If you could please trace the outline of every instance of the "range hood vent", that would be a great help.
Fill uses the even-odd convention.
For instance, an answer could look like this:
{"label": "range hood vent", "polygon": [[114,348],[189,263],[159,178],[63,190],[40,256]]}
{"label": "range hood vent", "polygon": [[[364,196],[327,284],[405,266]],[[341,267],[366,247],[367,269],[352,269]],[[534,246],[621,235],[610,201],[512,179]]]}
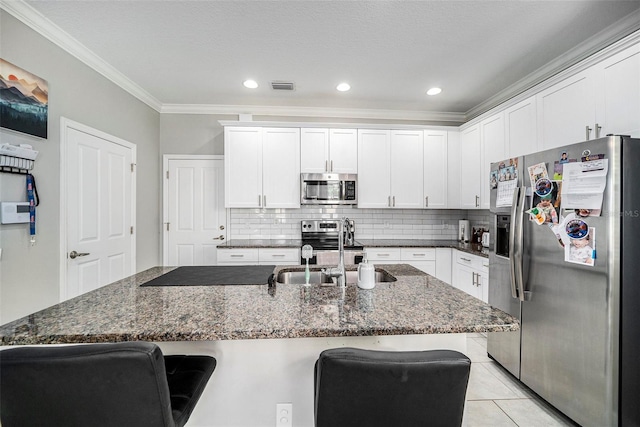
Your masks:
{"label": "range hood vent", "polygon": [[292,91],[296,88],[295,87],[293,82],[273,81],[271,84],[273,90],[279,90]]}

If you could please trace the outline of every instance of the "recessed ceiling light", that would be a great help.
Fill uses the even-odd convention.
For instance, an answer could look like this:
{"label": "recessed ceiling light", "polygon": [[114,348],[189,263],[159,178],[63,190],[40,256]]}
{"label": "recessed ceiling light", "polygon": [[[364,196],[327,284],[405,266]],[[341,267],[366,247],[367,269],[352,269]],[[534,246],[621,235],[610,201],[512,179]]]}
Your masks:
{"label": "recessed ceiling light", "polygon": [[344,92],[350,90],[351,86],[347,83],[341,83],[335,88],[339,91]]}
{"label": "recessed ceiling light", "polygon": [[440,93],[441,93],[442,89],[437,87],[433,87],[427,91],[427,95],[434,96],[432,95],[436,95]]}
{"label": "recessed ceiling light", "polygon": [[256,81],[252,80],[247,80],[243,82],[243,85],[247,88],[254,89],[258,87],[258,85]]}

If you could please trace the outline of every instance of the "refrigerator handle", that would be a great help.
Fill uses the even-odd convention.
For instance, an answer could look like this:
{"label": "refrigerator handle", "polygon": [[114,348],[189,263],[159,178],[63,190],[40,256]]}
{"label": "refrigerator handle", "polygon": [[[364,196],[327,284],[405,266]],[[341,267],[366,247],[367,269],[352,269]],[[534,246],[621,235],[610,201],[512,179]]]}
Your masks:
{"label": "refrigerator handle", "polygon": [[517,221],[515,241],[516,245],[514,249],[514,271],[516,279],[515,282],[517,289],[518,299],[521,301],[525,301],[525,297],[523,273],[524,266],[523,259],[524,212],[525,208],[526,187],[522,187],[519,192],[518,209],[516,221]]}
{"label": "refrigerator handle", "polygon": [[515,255],[516,233],[516,226],[517,222],[516,220],[518,213],[518,205],[520,198],[521,187],[516,187],[514,190],[511,212],[511,228],[509,232],[509,253],[510,279],[511,290],[513,298],[518,299],[518,288],[516,282],[516,266]]}

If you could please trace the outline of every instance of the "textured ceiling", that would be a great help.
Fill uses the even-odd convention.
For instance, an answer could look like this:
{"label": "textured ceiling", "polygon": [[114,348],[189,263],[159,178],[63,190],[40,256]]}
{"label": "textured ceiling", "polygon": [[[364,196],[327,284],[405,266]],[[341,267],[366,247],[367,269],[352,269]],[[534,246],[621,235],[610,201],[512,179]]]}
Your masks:
{"label": "textured ceiling", "polygon": [[[639,1],[208,1],[31,1],[27,3],[164,104],[192,104],[290,106],[397,110],[465,113],[640,8]],[[268,83],[274,80],[294,81],[297,89],[293,92],[274,92]],[[261,87],[249,91],[241,85],[246,78],[255,79]],[[424,92],[431,86],[443,87],[442,94],[429,98]],[[353,89],[345,93],[336,92],[335,85],[347,80]]]}

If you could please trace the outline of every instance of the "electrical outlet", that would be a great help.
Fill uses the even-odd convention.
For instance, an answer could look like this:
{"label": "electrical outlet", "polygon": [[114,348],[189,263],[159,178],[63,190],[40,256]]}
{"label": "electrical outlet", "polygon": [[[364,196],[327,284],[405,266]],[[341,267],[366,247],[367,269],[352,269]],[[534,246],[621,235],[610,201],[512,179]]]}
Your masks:
{"label": "electrical outlet", "polygon": [[276,427],[293,427],[292,420],[292,403],[276,403]]}

